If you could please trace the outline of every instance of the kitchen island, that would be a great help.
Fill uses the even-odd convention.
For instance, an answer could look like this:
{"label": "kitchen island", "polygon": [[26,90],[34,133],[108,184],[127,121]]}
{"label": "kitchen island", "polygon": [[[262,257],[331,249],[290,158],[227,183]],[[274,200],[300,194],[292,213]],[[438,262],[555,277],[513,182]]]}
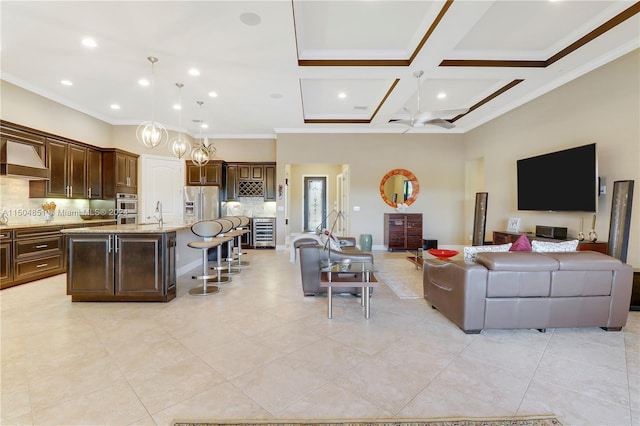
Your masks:
{"label": "kitchen island", "polygon": [[105,301],[122,302],[127,301],[142,302],[168,302],[176,297],[176,261],[177,233],[191,235],[190,224],[182,223],[160,225],[153,224],[132,224],[66,229],[61,231],[67,235],[67,292],[74,302]]}

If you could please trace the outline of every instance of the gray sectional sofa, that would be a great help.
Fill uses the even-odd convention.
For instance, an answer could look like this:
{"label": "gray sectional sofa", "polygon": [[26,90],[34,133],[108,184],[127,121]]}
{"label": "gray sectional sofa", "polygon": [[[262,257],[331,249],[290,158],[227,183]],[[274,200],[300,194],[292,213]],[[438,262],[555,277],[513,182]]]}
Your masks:
{"label": "gray sectional sofa", "polygon": [[424,261],[423,276],[424,296],[432,308],[436,309],[467,333],[478,333],[484,329],[512,329],[529,328],[543,331],[547,328],[580,327],[600,327],[609,331],[619,331],[626,323],[629,310],[633,276],[632,267],[612,257],[593,251],[541,253],[533,252],[484,252],[477,255],[475,262],[430,260]]}

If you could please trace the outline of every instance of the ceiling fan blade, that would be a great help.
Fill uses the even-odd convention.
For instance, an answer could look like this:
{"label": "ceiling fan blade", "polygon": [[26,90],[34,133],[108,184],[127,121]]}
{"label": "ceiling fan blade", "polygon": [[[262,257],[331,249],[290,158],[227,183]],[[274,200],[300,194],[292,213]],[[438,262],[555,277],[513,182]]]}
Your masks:
{"label": "ceiling fan blade", "polygon": [[462,109],[456,109],[446,110],[432,111],[420,113],[416,116],[416,121],[421,122],[425,122],[434,119],[449,119],[468,112],[470,108],[464,108]]}
{"label": "ceiling fan blade", "polygon": [[433,125],[441,127],[448,129],[454,128],[455,126],[454,124],[446,120],[439,118],[435,118],[437,119],[432,119],[424,122],[425,125]]}
{"label": "ceiling fan blade", "polygon": [[412,120],[410,119],[391,119],[390,121],[389,119],[389,124],[400,124],[410,126],[412,126]]}

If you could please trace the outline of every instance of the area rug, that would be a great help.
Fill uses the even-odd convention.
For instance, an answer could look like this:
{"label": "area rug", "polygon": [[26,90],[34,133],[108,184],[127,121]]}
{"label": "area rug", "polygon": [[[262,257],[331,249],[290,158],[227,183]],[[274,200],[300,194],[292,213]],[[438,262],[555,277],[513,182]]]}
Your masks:
{"label": "area rug", "polygon": [[418,270],[413,263],[409,262],[404,255],[404,258],[388,259],[376,259],[375,262],[377,272],[375,274],[379,281],[383,281],[399,298],[404,299],[424,298],[423,290],[422,275],[422,270]]}
{"label": "area rug", "polygon": [[226,421],[175,421],[172,426],[248,426],[252,425],[269,426],[562,426],[562,424],[556,417],[550,416],[529,416],[523,417],[477,418],[442,418],[411,420],[400,419],[372,420],[346,420],[342,421],[330,420],[307,421],[288,420]]}

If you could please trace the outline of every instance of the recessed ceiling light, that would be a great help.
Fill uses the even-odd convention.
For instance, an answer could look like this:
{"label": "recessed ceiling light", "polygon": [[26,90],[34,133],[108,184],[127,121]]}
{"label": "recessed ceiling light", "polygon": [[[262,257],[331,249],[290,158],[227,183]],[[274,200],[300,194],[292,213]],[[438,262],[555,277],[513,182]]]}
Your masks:
{"label": "recessed ceiling light", "polygon": [[338,98],[343,99],[344,99],[348,96],[347,95],[345,92],[342,92],[338,93]]}
{"label": "recessed ceiling light", "polygon": [[174,110],[181,110],[182,108],[183,107],[179,104],[174,104],[173,107]]}
{"label": "recessed ceiling light", "polygon": [[439,99],[443,99],[447,97],[447,94],[445,92],[441,92],[437,94],[437,98]]}
{"label": "recessed ceiling light", "polygon": [[260,24],[261,20],[260,16],[254,13],[250,12],[246,12],[242,14],[241,13],[240,18],[241,22],[247,25],[251,26],[255,26]]}
{"label": "recessed ceiling light", "polygon": [[368,108],[367,106],[357,105],[352,108],[355,110],[367,110]]}
{"label": "recessed ceiling light", "polygon": [[200,71],[199,70],[195,68],[190,68],[188,72],[190,76],[198,76],[200,75]]}
{"label": "recessed ceiling light", "polygon": [[74,84],[69,80],[63,79],[65,80],[61,80],[60,84],[67,86],[71,86]]}
{"label": "recessed ceiling light", "polygon": [[111,103],[110,108],[114,110],[119,110],[120,108],[121,107],[117,104],[112,104]]}
{"label": "recessed ceiling light", "polygon": [[143,79],[138,80],[138,84],[142,86],[148,86],[150,85],[150,81],[146,79],[143,78]]}
{"label": "recessed ceiling light", "polygon": [[208,93],[208,96],[213,98],[218,97],[218,96],[217,92],[213,91],[212,91]]}
{"label": "recessed ceiling light", "polygon": [[283,95],[279,93],[272,93],[274,94],[270,94],[270,98],[275,99],[279,99],[283,98]]}
{"label": "recessed ceiling light", "polygon": [[201,126],[202,129],[207,129],[209,127],[207,123],[202,123]]}
{"label": "recessed ceiling light", "polygon": [[97,47],[97,44],[95,40],[91,38],[87,37],[86,37],[82,39],[82,44],[86,47],[93,48]]}

